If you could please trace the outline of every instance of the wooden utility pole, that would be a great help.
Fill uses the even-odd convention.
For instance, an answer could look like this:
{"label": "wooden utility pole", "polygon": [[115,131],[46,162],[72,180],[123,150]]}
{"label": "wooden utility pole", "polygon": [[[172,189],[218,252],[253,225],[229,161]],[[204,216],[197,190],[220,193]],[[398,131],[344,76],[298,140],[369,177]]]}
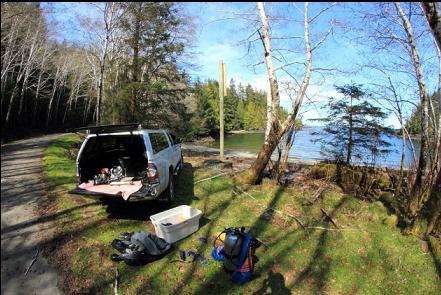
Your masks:
{"label": "wooden utility pole", "polygon": [[224,95],[227,95],[226,90],[226,67],[225,63],[221,60],[219,64],[219,86],[220,108],[220,118],[219,116],[220,124],[220,160],[224,160]]}

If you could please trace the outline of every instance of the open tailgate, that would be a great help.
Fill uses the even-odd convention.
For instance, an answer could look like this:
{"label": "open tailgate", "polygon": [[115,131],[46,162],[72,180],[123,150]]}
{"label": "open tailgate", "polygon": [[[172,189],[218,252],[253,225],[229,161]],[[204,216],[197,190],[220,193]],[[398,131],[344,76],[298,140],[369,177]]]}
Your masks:
{"label": "open tailgate", "polygon": [[138,191],[142,188],[142,184],[140,180],[138,181],[133,181],[129,183],[117,184],[113,183],[107,184],[102,184],[96,185],[87,183],[83,183],[79,185],[74,189],[69,191],[70,194],[75,194],[93,196],[95,197],[112,196],[122,197],[124,200],[128,200],[130,196],[134,193]]}

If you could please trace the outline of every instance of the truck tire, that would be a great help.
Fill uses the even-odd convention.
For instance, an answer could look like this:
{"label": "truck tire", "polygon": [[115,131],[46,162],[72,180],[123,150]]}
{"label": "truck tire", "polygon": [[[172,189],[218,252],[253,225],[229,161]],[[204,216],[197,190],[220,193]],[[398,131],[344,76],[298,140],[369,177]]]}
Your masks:
{"label": "truck tire", "polygon": [[182,153],[181,151],[181,156],[179,164],[180,165],[180,169],[179,169],[178,173],[182,173],[181,172],[183,168],[184,162]]}
{"label": "truck tire", "polygon": [[166,189],[163,194],[163,198],[160,199],[163,201],[169,203],[173,201],[175,195],[174,186],[174,178],[172,169],[170,169],[169,172],[169,178],[168,185]]}

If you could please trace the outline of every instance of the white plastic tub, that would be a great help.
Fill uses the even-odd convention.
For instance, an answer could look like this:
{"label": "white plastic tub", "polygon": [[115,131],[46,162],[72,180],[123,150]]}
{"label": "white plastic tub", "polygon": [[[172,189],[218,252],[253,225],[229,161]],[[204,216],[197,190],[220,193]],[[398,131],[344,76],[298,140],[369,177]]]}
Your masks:
{"label": "white plastic tub", "polygon": [[154,226],[156,235],[161,238],[165,239],[168,243],[173,243],[186,237],[197,231],[199,227],[199,220],[203,212],[199,210],[186,205],[182,205],[177,207],[158,213],[154,215],[150,216],[150,221],[151,220]]}

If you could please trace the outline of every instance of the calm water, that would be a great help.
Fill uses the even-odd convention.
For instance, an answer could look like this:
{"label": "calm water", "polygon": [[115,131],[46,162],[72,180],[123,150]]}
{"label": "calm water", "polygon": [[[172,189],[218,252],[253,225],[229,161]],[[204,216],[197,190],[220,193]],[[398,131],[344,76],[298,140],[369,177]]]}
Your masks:
{"label": "calm water", "polygon": [[[298,132],[294,140],[294,143],[289,153],[289,157],[294,159],[309,160],[323,160],[327,157],[321,154],[321,144],[310,141],[316,137],[311,134],[314,132],[321,132],[324,127],[305,127],[300,131]],[[225,149],[250,151],[251,152],[258,152],[264,141],[264,133],[245,133],[243,134],[233,134],[225,137]],[[391,153],[387,155],[379,157],[377,161],[378,166],[395,168],[399,167],[401,158],[401,146],[402,142],[400,138],[396,137],[386,137],[385,139],[391,144],[390,149]],[[406,166],[411,167],[413,162],[409,142],[407,142],[407,145],[405,158]],[[419,141],[413,141],[416,151],[417,157],[419,153]],[[218,139],[209,146],[219,148],[219,142]],[[353,162],[363,162],[363,159],[353,159]]]}

